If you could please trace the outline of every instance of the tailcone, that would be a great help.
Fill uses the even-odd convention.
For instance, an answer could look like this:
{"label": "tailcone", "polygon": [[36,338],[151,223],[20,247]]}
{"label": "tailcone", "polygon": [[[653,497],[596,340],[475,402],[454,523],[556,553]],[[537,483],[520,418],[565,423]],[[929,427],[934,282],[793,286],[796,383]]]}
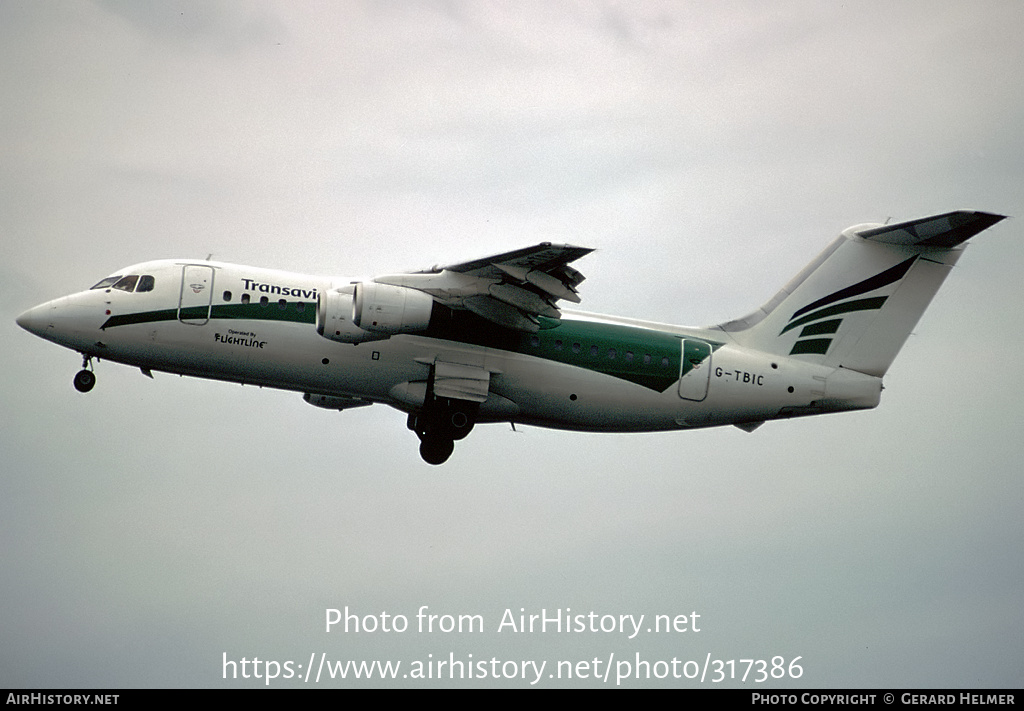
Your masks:
{"label": "tailcone", "polygon": [[877,407],[880,402],[882,387],[882,378],[843,368],[837,368],[827,377],[825,389],[825,397],[819,402],[826,412],[832,412],[869,409]]}

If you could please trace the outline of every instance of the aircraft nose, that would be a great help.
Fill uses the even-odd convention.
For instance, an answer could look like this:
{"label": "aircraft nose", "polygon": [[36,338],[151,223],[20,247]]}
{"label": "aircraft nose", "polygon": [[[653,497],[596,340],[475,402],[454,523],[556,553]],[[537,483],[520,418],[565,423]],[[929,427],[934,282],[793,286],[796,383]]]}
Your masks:
{"label": "aircraft nose", "polygon": [[34,307],[20,314],[16,319],[16,323],[24,329],[36,335],[41,335],[50,325],[50,321],[47,314],[51,310],[48,304],[38,306]]}

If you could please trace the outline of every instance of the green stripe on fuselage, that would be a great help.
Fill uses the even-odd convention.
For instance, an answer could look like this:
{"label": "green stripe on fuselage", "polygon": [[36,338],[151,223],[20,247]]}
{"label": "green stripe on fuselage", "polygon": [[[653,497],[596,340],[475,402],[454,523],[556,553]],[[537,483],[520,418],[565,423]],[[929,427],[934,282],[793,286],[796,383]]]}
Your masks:
{"label": "green stripe on fuselage", "polygon": [[[510,331],[469,312],[435,308],[435,314],[425,335],[524,354],[610,375],[661,392],[679,381],[681,362],[681,337],[660,331],[608,323],[567,319],[561,320],[539,317],[540,330],[534,334]],[[708,341],[713,351],[723,344]]]}
{"label": "green stripe on fuselage", "polygon": [[[540,318],[540,331],[534,334],[510,330],[467,311],[456,311],[443,307],[437,307],[424,336],[513,352],[562,363],[626,380],[661,393],[679,381],[681,366],[681,337],[656,330],[599,322]],[[264,306],[258,303],[212,305],[210,319],[293,322],[312,326],[315,322],[316,304],[306,302],[287,302],[284,308],[272,301]],[[177,308],[112,316],[104,323],[103,328],[145,323],[176,320],[180,317]],[[190,307],[185,317],[205,318],[206,307]],[[714,352],[722,343],[705,341]]]}
{"label": "green stripe on fuselage", "polygon": [[[262,305],[258,302],[246,304],[225,304],[213,305],[209,312],[209,319],[282,321],[309,324],[315,324],[316,304],[308,302],[286,302],[284,309],[277,301]],[[135,324],[177,320],[179,316],[179,309],[166,309],[164,310],[122,314],[109,317],[101,328],[107,328]],[[179,317],[189,319],[203,319],[207,317],[207,306],[182,308]]]}
{"label": "green stripe on fuselage", "polygon": [[617,377],[660,392],[672,386],[679,378],[681,359],[680,337],[660,332],[618,325],[583,321],[542,319],[542,329],[536,334],[523,338],[525,345],[520,352]]}
{"label": "green stripe on fuselage", "polygon": [[210,319],[260,320],[292,322],[313,325],[316,321],[316,303],[285,301],[283,307],[279,302],[271,301],[266,305],[262,305],[257,302],[246,304],[229,304],[213,305]]}

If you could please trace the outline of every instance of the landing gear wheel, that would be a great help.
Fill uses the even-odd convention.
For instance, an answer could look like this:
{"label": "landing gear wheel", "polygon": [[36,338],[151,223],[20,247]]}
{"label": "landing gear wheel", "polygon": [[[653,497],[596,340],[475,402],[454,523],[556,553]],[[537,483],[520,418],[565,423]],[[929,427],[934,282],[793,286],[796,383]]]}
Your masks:
{"label": "landing gear wheel", "polygon": [[446,414],[447,421],[445,425],[448,432],[454,440],[460,440],[466,437],[473,429],[475,422],[475,410],[456,407],[451,407]]}
{"label": "landing gear wheel", "polygon": [[454,441],[450,438],[434,436],[423,436],[419,449],[421,456],[428,464],[437,465],[444,463],[450,457],[454,450]]}
{"label": "landing gear wheel", "polygon": [[448,460],[453,453],[455,441],[465,438],[473,428],[479,408],[479,403],[449,398],[437,397],[434,393],[435,373],[436,365],[432,365],[427,380],[423,406],[418,410],[409,414],[407,421],[407,427],[416,433],[420,440],[420,453],[423,460],[432,465],[439,465]]}
{"label": "landing gear wheel", "polygon": [[92,371],[83,369],[76,374],[73,381],[75,389],[83,393],[89,392],[94,386],[96,382],[96,376]]}

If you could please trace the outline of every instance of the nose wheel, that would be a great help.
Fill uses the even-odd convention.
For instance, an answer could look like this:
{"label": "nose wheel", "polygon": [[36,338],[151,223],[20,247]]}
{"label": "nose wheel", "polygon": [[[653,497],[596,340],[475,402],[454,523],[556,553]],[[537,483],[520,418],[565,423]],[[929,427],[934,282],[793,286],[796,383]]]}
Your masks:
{"label": "nose wheel", "polygon": [[77,391],[84,393],[89,392],[95,386],[96,380],[96,376],[92,370],[91,359],[89,356],[83,356],[83,369],[76,374],[73,381],[74,386]]}
{"label": "nose wheel", "polygon": [[96,382],[96,377],[94,373],[88,370],[80,370],[75,376],[73,381],[75,389],[83,393],[89,392],[94,386]]}

